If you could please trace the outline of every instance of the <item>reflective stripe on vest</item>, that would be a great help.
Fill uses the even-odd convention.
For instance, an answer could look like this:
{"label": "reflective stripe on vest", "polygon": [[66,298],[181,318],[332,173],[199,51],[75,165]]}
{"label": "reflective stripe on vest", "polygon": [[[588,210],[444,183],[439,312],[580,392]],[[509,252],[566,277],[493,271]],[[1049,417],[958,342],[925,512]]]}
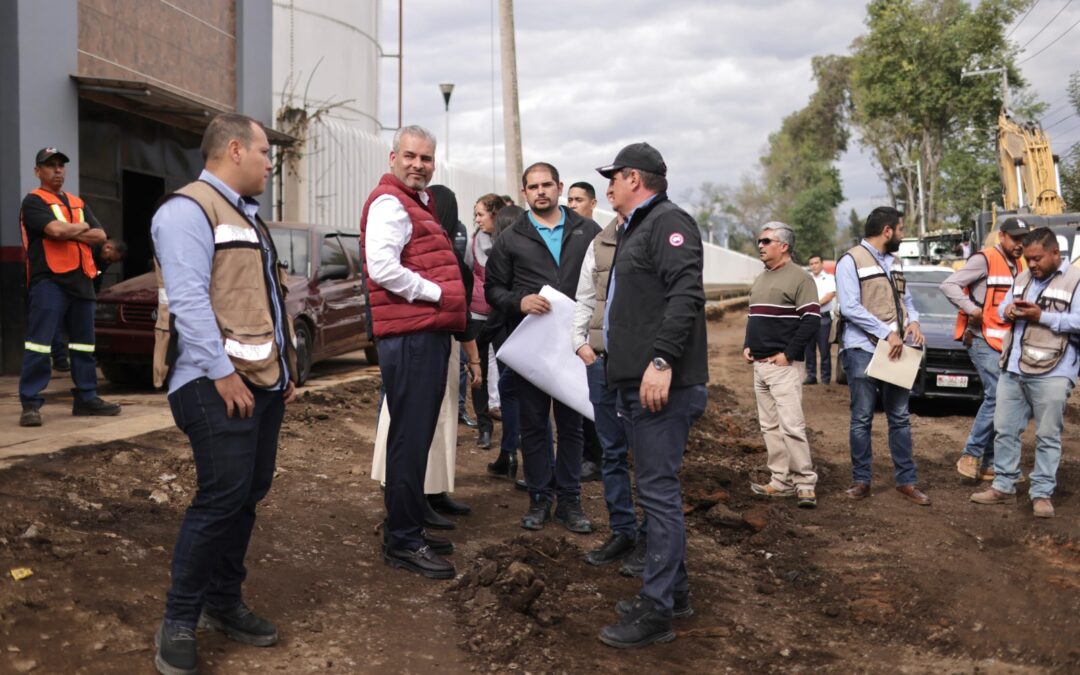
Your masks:
{"label": "reflective stripe on vest", "polygon": [[241,359],[248,361],[260,361],[269,358],[272,352],[274,344],[272,340],[267,342],[256,344],[248,344],[242,343],[230,338],[226,338],[224,344],[224,350],[228,356]]}
{"label": "reflective stripe on vest", "polygon": [[[41,242],[46,264],[50,271],[57,275],[70,272],[81,267],[84,275],[91,279],[97,278],[97,270],[90,247],[84,243],[71,240],[59,240],[43,237]],[[46,190],[40,188],[30,192],[44,201],[57,221],[68,223],[85,223],[84,203],[79,197],[65,193],[68,205],[58,196]]]}
{"label": "reflective stripe on vest", "polygon": [[219,224],[214,228],[215,245],[234,243],[245,243],[259,245],[259,240],[256,231],[250,226],[230,224]]}
{"label": "reflective stripe on vest", "polygon": [[[1003,339],[1010,329],[1010,325],[1000,318],[998,311],[1000,305],[1014,281],[1014,273],[1003,253],[995,247],[988,247],[975,254],[984,256],[987,262],[986,292],[982,305],[982,317],[979,332],[988,345],[1000,353],[1003,348]],[[962,341],[968,328],[968,315],[960,310],[957,315],[954,331],[954,340]],[[970,288],[964,288],[963,293],[970,296]],[[1018,261],[1017,266],[1022,264]]]}

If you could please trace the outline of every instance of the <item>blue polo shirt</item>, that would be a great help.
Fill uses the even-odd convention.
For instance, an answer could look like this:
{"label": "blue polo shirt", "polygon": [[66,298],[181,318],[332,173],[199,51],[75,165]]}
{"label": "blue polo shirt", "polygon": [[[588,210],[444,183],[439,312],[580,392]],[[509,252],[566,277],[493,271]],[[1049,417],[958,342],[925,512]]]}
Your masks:
{"label": "blue polo shirt", "polygon": [[556,266],[560,264],[561,251],[566,215],[563,207],[559,206],[561,218],[554,228],[550,228],[536,220],[530,210],[528,214],[529,219],[540,235],[554,259]]}

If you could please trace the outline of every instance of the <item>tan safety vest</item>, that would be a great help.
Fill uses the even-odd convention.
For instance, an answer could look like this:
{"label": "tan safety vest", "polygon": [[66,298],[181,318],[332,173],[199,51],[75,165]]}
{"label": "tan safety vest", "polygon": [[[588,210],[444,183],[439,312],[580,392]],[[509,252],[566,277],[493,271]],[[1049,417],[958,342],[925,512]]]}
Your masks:
{"label": "tan safety vest", "polygon": [[607,298],[608,284],[616,250],[617,240],[617,223],[615,219],[596,236],[592,244],[594,250],[595,262],[592,278],[596,301],[589,325],[589,346],[597,353],[605,352],[603,334],[603,320]]}
{"label": "tan safety vest", "polygon": [[[891,270],[891,274],[887,273],[874,256],[864,245],[858,244],[844,254],[853,258],[860,285],[860,304],[893,330],[902,335],[907,322],[907,311],[903,301],[906,285],[901,260],[895,257]],[[839,343],[846,322],[841,315],[841,319],[833,324],[831,341]],[[871,342],[877,343],[876,337],[870,336]],[[838,315],[840,306],[838,302],[837,307]]]}
{"label": "tan safety vest", "polygon": [[[1069,341],[1076,338],[1070,333],[1057,333],[1042,324],[1028,321],[1021,335],[1019,369],[1024,375],[1041,375],[1049,372],[1057,366],[1066,352]],[[1062,273],[1056,273],[1034,301],[1044,312],[1068,312],[1080,281],[1080,268],[1070,266]],[[1017,276],[1013,286],[1013,299],[1024,299],[1031,277],[1030,270],[1026,270]],[[1015,331],[1015,323],[1012,329],[1005,335],[1000,365],[1003,370],[1007,367]]]}
{"label": "tan safety vest", "polygon": [[[271,302],[280,303],[280,312],[283,317],[288,379],[295,381],[297,375],[295,344],[292,320],[285,308],[284,298],[287,276],[285,269],[277,263],[277,254],[265,224],[257,217],[262,236],[269,244],[269,254],[263,250],[259,234],[248,218],[206,181],[194,181],[162,201],[180,197],[191,199],[202,208],[215,238],[210,287],[210,302],[220,330],[224,349],[239,374],[254,386],[268,388],[281,383],[281,360],[275,337],[274,311]],[[159,302],[155,328],[154,385],[163,387],[176,354],[177,334],[169,309],[161,270],[155,257],[154,263]],[[282,294],[271,294],[272,285],[266,276],[268,254]]]}

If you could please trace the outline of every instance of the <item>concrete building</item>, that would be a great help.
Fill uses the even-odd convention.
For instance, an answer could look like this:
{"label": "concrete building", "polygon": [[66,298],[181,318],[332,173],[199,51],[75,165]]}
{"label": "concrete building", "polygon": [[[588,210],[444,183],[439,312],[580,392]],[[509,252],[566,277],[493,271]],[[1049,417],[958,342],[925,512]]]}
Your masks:
{"label": "concrete building", "polygon": [[212,116],[225,110],[246,113],[271,127],[273,115],[271,84],[272,7],[268,0],[5,0],[0,3],[0,284],[0,371],[17,372],[21,364],[25,326],[25,271],[17,211],[25,194],[38,186],[33,173],[35,152],[45,146],[56,146],[72,159],[64,190],[81,195],[113,238],[125,239],[130,248],[126,263],[109,269],[114,281],[151,270],[149,224],[157,199],[194,178],[203,164],[198,148],[203,129]]}

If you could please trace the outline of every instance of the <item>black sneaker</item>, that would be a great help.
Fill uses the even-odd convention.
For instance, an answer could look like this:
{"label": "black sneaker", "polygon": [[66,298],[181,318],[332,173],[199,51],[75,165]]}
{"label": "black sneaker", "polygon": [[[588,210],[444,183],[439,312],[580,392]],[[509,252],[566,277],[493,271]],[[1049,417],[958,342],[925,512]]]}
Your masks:
{"label": "black sneaker", "polygon": [[384,554],[384,562],[389,566],[419,574],[425,577],[433,579],[453,579],[456,575],[456,570],[453,564],[438,555],[427,546],[423,546],[414,551],[403,549],[388,550]]}
{"label": "black sneaker", "polygon": [[535,499],[531,501],[529,509],[525,516],[521,520],[521,526],[526,529],[533,530],[541,530],[544,526],[551,518],[551,503],[542,499]]}
{"label": "black sneaker", "polygon": [[154,637],[154,643],[156,648],[155,659],[156,670],[163,675],[195,675],[197,671],[197,656],[195,631],[191,628],[179,626],[172,626],[163,621]]}
{"label": "black sneaker", "polygon": [[224,610],[204,607],[199,619],[198,627],[222,632],[230,638],[242,643],[260,647],[272,646],[278,642],[278,634],[275,625],[269,621],[258,616],[242,602],[232,609]]}
{"label": "black sneaker", "polygon": [[622,649],[642,647],[655,643],[665,643],[675,640],[675,634],[671,626],[671,618],[659,614],[650,600],[638,597],[633,602],[628,611],[618,623],[606,626],[600,631],[599,638],[603,643],[613,647]]}
{"label": "black sneaker", "polygon": [[24,406],[19,421],[19,426],[26,427],[39,427],[42,425],[42,421],[39,407]]}
{"label": "black sneaker", "polygon": [[115,416],[120,414],[122,407],[118,404],[106,402],[99,397],[95,396],[94,398],[87,400],[74,399],[72,415],[77,416]]}
{"label": "black sneaker", "polygon": [[575,533],[588,534],[592,532],[593,528],[591,522],[585,515],[582,509],[579,498],[573,498],[568,500],[560,499],[557,506],[554,517],[556,521],[562,524],[570,531]]}
{"label": "black sneaker", "polygon": [[639,577],[643,575],[645,564],[645,560],[647,545],[645,536],[639,535],[635,544],[634,550],[624,561],[620,569],[620,574],[624,576],[635,577]]}
{"label": "black sneaker", "polygon": [[[673,595],[673,618],[686,618],[693,615],[694,611],[689,602],[690,590],[680,592],[676,590]],[[618,602],[615,607],[616,612],[621,616],[625,616],[632,611],[634,600],[624,600]]]}
{"label": "black sneaker", "polygon": [[625,558],[634,550],[635,540],[628,536],[616,533],[611,535],[604,544],[586,554],[585,559],[590,565],[600,566],[609,564]]}

